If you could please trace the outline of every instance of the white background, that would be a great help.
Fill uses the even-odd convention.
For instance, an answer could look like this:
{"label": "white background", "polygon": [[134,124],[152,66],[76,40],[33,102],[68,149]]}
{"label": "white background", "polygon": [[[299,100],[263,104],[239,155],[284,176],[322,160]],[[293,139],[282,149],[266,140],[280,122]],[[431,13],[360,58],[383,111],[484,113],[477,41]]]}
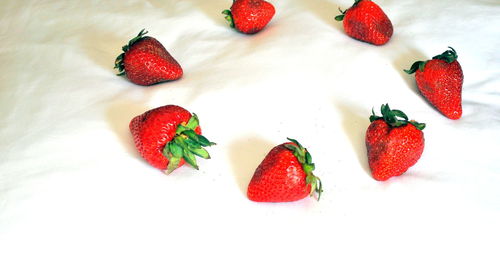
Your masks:
{"label": "white background", "polygon": [[[270,1],[276,8],[276,15],[266,29],[253,36],[243,35],[229,28],[221,12],[232,4],[230,0],[100,1],[32,1],[2,0],[0,9],[0,256],[272,256],[499,256],[500,218],[500,56],[499,52],[500,2],[496,0],[423,0],[419,1],[377,0],[394,24],[394,35],[386,46],[374,46],[349,38],[334,17],[354,3],[349,0],[304,0]],[[133,117],[153,108],[167,104],[179,105],[198,115],[205,135],[218,144],[209,149],[212,160],[199,160],[200,172],[185,166],[166,176],[143,161],[134,147],[127,125]],[[246,187],[256,167],[272,147],[285,141],[287,137],[298,139],[310,151],[324,185],[324,194],[319,202],[309,198],[291,203],[253,203],[246,198]],[[372,107],[378,110],[383,103],[404,111],[410,118],[426,123],[424,152],[418,163],[402,176],[383,182],[373,180],[368,169],[364,137]],[[449,45],[456,49],[464,72],[463,115],[459,121],[449,120],[432,108],[418,92],[413,77],[402,72],[417,60],[425,60],[446,50]],[[183,67],[185,74],[181,80],[148,87],[137,86],[115,75],[114,60],[124,44],[144,28],[162,43]]]}

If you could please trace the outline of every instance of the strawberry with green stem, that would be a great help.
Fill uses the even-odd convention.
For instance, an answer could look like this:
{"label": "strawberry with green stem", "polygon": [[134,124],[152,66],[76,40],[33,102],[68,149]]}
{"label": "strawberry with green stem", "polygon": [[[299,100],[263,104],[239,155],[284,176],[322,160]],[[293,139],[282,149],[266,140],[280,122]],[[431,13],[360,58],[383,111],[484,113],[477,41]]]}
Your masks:
{"label": "strawberry with green stem", "polygon": [[381,112],[382,116],[378,116],[372,111],[370,118],[371,123],[366,132],[365,142],[367,148],[368,160],[372,175],[375,180],[384,181],[392,177],[401,175],[404,173],[420,159],[424,149],[424,139],[422,130],[426,127],[424,123],[419,123],[413,120],[409,120],[406,114],[399,110],[391,110],[388,104],[381,105]]}
{"label": "strawberry with green stem", "polygon": [[147,86],[166,81],[176,80],[182,77],[183,71],[179,64],[158,40],[152,37],[145,36],[148,32],[143,29],[139,33],[139,34],[122,47],[123,52],[115,59],[115,69],[118,69],[120,76],[126,75],[129,80],[134,83],[140,85]]}
{"label": "strawberry with green stem", "polygon": [[232,5],[229,10],[225,10],[221,13],[224,14],[226,19],[230,24],[230,26],[241,32],[245,34],[254,34],[262,30],[270,21],[275,14],[275,10],[274,6],[270,3],[266,1],[262,0],[234,0]]}
{"label": "strawberry with green stem", "polygon": [[315,168],[310,152],[305,148],[296,140],[288,138],[289,142],[278,145],[271,150],[257,168],[248,186],[247,196],[250,200],[258,202],[287,202],[299,200],[308,196],[312,196],[316,193],[319,201],[322,192],[323,192],[321,180],[312,173]]}
{"label": "strawberry with green stem", "polygon": [[355,0],[354,4],[351,7],[344,11],[340,10],[341,14],[335,17],[335,20],[339,21],[343,21],[344,30],[347,35],[358,40],[370,43],[376,45],[383,45],[389,41],[393,34],[393,27],[391,21],[384,12],[377,4],[370,0]]}
{"label": "strawberry with green stem", "polygon": [[210,156],[204,147],[215,145],[201,134],[198,117],[179,106],[173,105],[166,105],[148,111],[132,119],[129,126],[134,139],[136,148],[144,159],[153,166],[162,170],[169,174],[175,169],[181,166],[186,162],[195,169],[199,169],[196,161],[195,155],[208,160]]}
{"label": "strawberry with green stem", "polygon": [[434,56],[431,60],[414,62],[409,70],[404,70],[406,73],[411,74],[415,73],[415,78],[417,86],[419,90],[426,100],[445,116],[455,120],[460,118],[462,114],[462,89],[464,76],[460,65],[457,60],[458,56],[456,50],[449,46],[450,49],[439,55]]}

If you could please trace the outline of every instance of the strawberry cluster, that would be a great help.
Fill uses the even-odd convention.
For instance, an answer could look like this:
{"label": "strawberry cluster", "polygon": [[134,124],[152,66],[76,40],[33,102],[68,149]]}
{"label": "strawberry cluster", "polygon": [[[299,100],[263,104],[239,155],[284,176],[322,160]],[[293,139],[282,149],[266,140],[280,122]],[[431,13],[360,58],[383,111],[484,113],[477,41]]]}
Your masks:
{"label": "strawberry cluster", "polygon": [[[204,147],[215,145],[201,134],[198,117],[180,106],[166,105],[146,112],[132,119],[129,126],[136,148],[144,159],[153,166],[169,173],[186,163],[198,170],[196,156],[209,160],[210,156]],[[323,190],[321,180],[312,173],[315,168],[310,152],[296,140],[288,138],[289,141],[272,148],[257,168],[248,186],[248,198],[253,201],[262,202],[284,202],[300,200],[308,196],[317,195],[318,201]],[[422,131],[426,125],[409,119],[404,112],[391,108],[385,103],[381,108],[381,116],[377,116],[373,111],[369,119],[371,123],[367,129],[365,140],[369,164],[374,180],[384,181],[404,173],[420,159],[424,149],[424,136]],[[420,92],[437,110],[450,119],[459,119],[462,113],[461,98],[463,79],[463,72],[457,60],[457,52],[451,48],[427,61],[416,61],[406,72],[410,74],[415,73],[415,79]],[[148,86],[181,78],[183,74],[182,68],[159,41],[146,35],[147,31],[142,30],[139,34],[122,47],[123,52],[115,59],[115,68],[132,82],[139,85]],[[385,45],[393,35],[393,26],[389,18],[377,4],[370,0],[355,0],[353,5],[334,18],[342,22],[346,34],[355,39],[375,45]],[[223,11],[231,27],[244,34],[255,34],[262,30],[271,20],[276,12],[274,6],[265,0],[234,0],[230,9]]]}

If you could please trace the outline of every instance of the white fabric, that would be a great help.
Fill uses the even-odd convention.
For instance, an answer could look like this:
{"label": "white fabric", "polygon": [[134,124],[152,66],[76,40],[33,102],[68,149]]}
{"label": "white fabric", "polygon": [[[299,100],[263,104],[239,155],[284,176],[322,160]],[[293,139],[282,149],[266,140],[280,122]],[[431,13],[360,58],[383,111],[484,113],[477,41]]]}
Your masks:
{"label": "white fabric", "polygon": [[[500,2],[496,0],[423,0],[419,1],[377,0],[394,24],[394,35],[387,45],[375,46],[349,38],[334,17],[353,4],[353,0],[270,0],[278,10],[271,23],[259,34],[247,36],[230,29],[220,12],[230,6],[231,0],[69,1],[2,0],[0,7],[0,111],[0,256],[285,256],[451,256],[500,256],[498,242],[500,227],[500,61]],[[143,161],[134,148],[127,124],[133,117],[153,108],[167,104],[179,105],[198,115],[205,135],[218,145],[209,148],[212,160],[199,160],[200,172],[185,166],[166,176]],[[273,146],[286,141],[286,137],[296,138],[310,151],[324,185],[324,194],[319,202],[309,198],[297,202],[272,204],[250,202],[246,196],[246,187],[256,167]],[[384,102],[404,111],[411,118],[427,124],[423,157],[404,175],[382,183],[373,180],[368,169],[364,139],[372,107],[377,111]],[[465,78],[463,89],[463,116],[458,122],[447,119],[430,106],[415,88],[414,76],[403,73],[415,60],[425,60],[446,50],[449,45],[457,50]],[[114,60],[123,45],[143,28],[162,43],[183,67],[185,74],[181,80],[148,87],[137,86],[115,75]]]}

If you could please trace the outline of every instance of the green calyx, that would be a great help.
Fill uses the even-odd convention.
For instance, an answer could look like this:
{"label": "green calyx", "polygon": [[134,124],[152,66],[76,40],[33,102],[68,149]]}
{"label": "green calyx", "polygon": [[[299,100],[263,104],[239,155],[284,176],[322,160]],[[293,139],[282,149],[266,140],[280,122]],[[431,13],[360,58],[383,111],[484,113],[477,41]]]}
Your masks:
{"label": "green calyx", "polygon": [[[447,50],[441,54],[433,57],[432,59],[437,59],[442,60],[448,63],[452,63],[454,61],[458,58],[458,56],[455,50],[451,47],[448,47],[452,50]],[[426,65],[427,61],[418,61],[414,63],[413,63],[409,70],[404,70],[406,73],[411,74],[417,71],[417,69],[421,71],[421,72],[424,71],[425,63]]]}
{"label": "green calyx", "polygon": [[448,63],[452,63],[454,61],[458,58],[457,52],[451,47],[447,47],[451,49],[452,50],[447,50],[441,54],[433,57],[432,59],[437,59],[445,61]]}
{"label": "green calyx", "polygon": [[142,39],[144,35],[148,33],[149,32],[144,30],[146,29],[142,29],[137,36],[130,40],[128,44],[122,47],[123,53],[120,54],[115,60],[115,64],[114,68],[117,69],[118,69],[119,73],[116,75],[120,76],[125,75],[125,70],[124,72],[125,67],[123,61],[124,56],[125,52],[127,52],[131,46],[141,39]]}
{"label": "green calyx", "polygon": [[[381,111],[382,117],[375,115],[375,114],[372,108],[372,114],[370,117],[370,122],[372,122],[379,119],[383,119],[389,126],[394,127],[400,127],[408,124],[409,123],[415,126],[417,129],[422,130],[426,127],[425,123],[419,123],[413,120],[408,120],[408,119],[407,115],[403,112],[399,110],[391,110],[388,104],[383,104],[381,107]],[[398,119],[401,118],[403,119]]]}
{"label": "green calyx", "polygon": [[347,10],[343,11],[340,9],[340,8],[339,6],[339,11],[342,13],[339,15],[335,16],[335,20],[338,21],[343,21],[343,20],[345,16],[345,14]]}
{"label": "green calyx", "polygon": [[311,198],[315,192],[318,194],[317,199],[319,201],[322,191],[323,193],[321,180],[311,172],[315,169],[315,165],[316,164],[312,163],[312,158],[309,152],[295,139],[287,138],[287,139],[294,144],[285,144],[285,147],[293,152],[294,155],[302,165],[303,169],[306,174],[306,183],[311,185],[311,189],[310,194]]}
{"label": "green calyx", "polygon": [[426,61],[418,61],[414,63],[413,63],[409,70],[404,69],[406,70],[403,71],[409,74],[412,74],[416,72],[418,70],[423,71],[426,63],[428,62]]}
{"label": "green calyx", "polygon": [[222,14],[226,15],[225,18],[229,23],[230,27],[234,28],[235,26],[232,14],[230,10],[225,10],[221,12],[223,13]]}
{"label": "green calyx", "polygon": [[215,143],[211,142],[203,136],[198,134],[193,131],[199,126],[199,121],[197,116],[194,113],[187,124],[180,124],[177,128],[175,136],[171,141],[167,143],[163,150],[163,155],[170,161],[165,172],[166,174],[170,174],[175,169],[179,167],[179,162],[183,159],[194,168],[198,170],[198,167],[195,156],[198,156],[205,159],[210,159],[210,155],[203,147],[215,145]]}
{"label": "green calyx", "polygon": [[341,21],[344,19],[345,15],[345,14],[350,8],[354,7],[362,1],[363,0],[355,0],[354,4],[349,8],[344,11],[341,10],[339,6],[339,10],[341,13],[341,15],[337,15],[334,20]]}

